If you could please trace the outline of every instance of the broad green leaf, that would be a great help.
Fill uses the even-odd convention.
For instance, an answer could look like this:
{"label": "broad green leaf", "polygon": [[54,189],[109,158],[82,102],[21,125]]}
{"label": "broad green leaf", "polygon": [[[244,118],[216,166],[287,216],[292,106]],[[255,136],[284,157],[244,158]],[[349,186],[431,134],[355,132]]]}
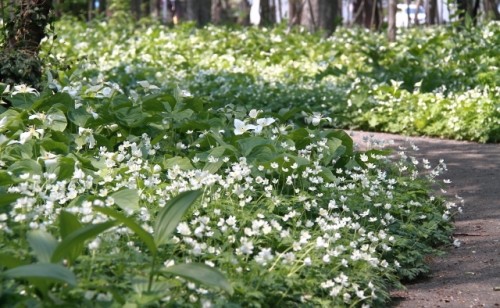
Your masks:
{"label": "broad green leaf", "polygon": [[98,207],[94,207],[95,210],[115,219],[126,226],[130,229],[141,239],[151,252],[152,254],[156,254],[157,250],[153,237],[131,218],[128,217],[121,213],[110,208]]}
{"label": "broad green leaf", "polygon": [[91,118],[91,114],[88,112],[83,108],[79,108],[77,109],[71,110],[68,114],[68,118],[71,122],[80,127],[86,127],[86,125],[87,121]]}
{"label": "broad green leaf", "polygon": [[67,125],[67,120],[65,115],[64,112],[57,108],[51,107],[48,112],[46,116],[45,123],[44,124],[49,128],[55,131],[60,131],[60,132],[64,131]]}
{"label": "broad green leaf", "polygon": [[73,248],[83,244],[86,241],[95,237],[106,230],[116,225],[118,223],[115,221],[109,221],[104,223],[94,224],[88,225],[73,232],[63,239],[56,248],[52,256],[51,262],[58,262],[67,257],[71,253]]}
{"label": "broad green leaf", "polygon": [[203,192],[199,190],[189,191],[180,193],[180,194],[168,201],[164,208],[161,209],[153,224],[154,238],[157,247],[166,243],[170,236],[181,220],[184,214],[187,210]]}
{"label": "broad green leaf", "polygon": [[16,193],[8,193],[0,190],[0,207],[8,206],[9,205],[14,202],[19,198],[23,196],[22,194]]}
{"label": "broad green leaf", "polygon": [[165,160],[163,163],[163,167],[166,169],[171,169],[175,166],[177,165],[181,170],[189,170],[194,169],[189,158],[176,156]]}
{"label": "broad green leaf", "polygon": [[206,286],[220,288],[225,291],[230,295],[234,294],[233,293],[233,289],[231,285],[224,275],[218,270],[207,265],[198,263],[192,263],[188,264],[179,264],[168,267],[162,269],[163,272],[175,275],[195,282],[200,283]]}
{"label": "broad green leaf", "polygon": [[224,163],[222,160],[219,160],[219,161],[212,163],[207,163],[203,168],[203,170],[211,173],[214,174],[221,168]]}
{"label": "broad green leaf", "polygon": [[245,156],[249,155],[255,147],[262,145],[269,144],[271,143],[269,139],[261,137],[257,137],[253,136],[252,137],[248,137],[243,139],[238,140],[238,143],[240,146],[242,154]]}
{"label": "broad green leaf", "polygon": [[60,157],[58,160],[56,170],[58,171],[57,176],[58,176],[58,180],[65,180],[69,179],[73,176],[75,168],[75,162],[73,158],[69,157]]}
{"label": "broad green leaf", "polygon": [[31,174],[36,174],[41,175],[42,173],[42,169],[40,165],[36,161],[29,159],[24,159],[14,162],[8,169],[8,171],[11,171],[15,176],[19,176],[26,173]]}
{"label": "broad green leaf", "polygon": [[38,263],[34,264],[25,265],[13,268],[2,273],[2,275],[11,278],[24,279],[35,278],[39,278],[47,280],[52,280],[61,282],[66,283],[72,286],[76,286],[77,282],[76,277],[73,272],[59,264],[47,263]]}
{"label": "broad green leaf", "polygon": [[36,230],[28,232],[27,237],[28,242],[39,262],[44,263],[50,263],[51,257],[58,243],[56,239],[49,233],[45,231],[41,230]]}
{"label": "broad green leaf", "polygon": [[[74,232],[83,227],[79,220],[75,215],[66,211],[62,211],[59,216],[59,230],[61,237],[63,240],[69,236],[73,232]],[[71,265],[78,256],[80,256],[84,248],[83,242],[78,245],[75,245],[69,249],[68,248],[67,258]]]}
{"label": "broad green leaf", "polygon": [[61,142],[54,141],[51,137],[46,137],[41,140],[40,144],[46,151],[51,152],[57,154],[66,154],[69,152],[69,148],[68,144]]}
{"label": "broad green leaf", "polygon": [[137,190],[135,189],[123,189],[108,195],[113,198],[116,204],[121,208],[126,211],[135,211],[139,209],[139,195]]}

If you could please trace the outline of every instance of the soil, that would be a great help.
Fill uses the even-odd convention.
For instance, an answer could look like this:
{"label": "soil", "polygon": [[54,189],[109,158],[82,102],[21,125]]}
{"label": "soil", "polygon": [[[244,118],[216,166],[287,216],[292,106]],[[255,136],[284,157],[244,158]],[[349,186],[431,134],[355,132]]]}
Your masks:
{"label": "soil", "polygon": [[459,248],[452,245],[445,247],[445,256],[430,258],[429,263],[431,271],[428,276],[406,285],[406,290],[392,292],[392,307],[500,307],[500,144],[483,144],[421,137],[411,138],[388,134],[376,133],[355,132],[353,138],[361,145],[363,136],[370,136],[378,140],[394,140],[395,146],[404,144],[409,140],[416,144],[420,149],[414,157],[427,158],[435,164],[443,158],[449,169],[443,177],[452,180],[447,189],[449,196],[457,195],[465,199],[463,213],[455,216],[455,229],[453,237],[461,242]]}

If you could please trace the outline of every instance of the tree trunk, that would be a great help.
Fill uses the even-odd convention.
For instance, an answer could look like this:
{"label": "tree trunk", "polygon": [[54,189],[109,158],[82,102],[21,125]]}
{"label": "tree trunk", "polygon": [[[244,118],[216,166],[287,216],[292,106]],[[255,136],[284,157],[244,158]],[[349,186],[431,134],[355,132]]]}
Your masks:
{"label": "tree trunk", "polygon": [[211,0],[186,0],[186,19],[190,21],[195,21],[198,26],[203,26],[210,22],[211,18]]}
{"label": "tree trunk", "polygon": [[260,6],[261,6],[260,10],[261,18],[261,22],[260,24],[268,26],[269,25],[273,24],[275,21],[275,12],[274,1],[272,0],[272,3],[270,3],[270,0],[260,0]]}
{"label": "tree trunk", "polygon": [[391,43],[392,42],[396,41],[396,18],[397,4],[397,0],[389,0],[388,7],[388,39]]}
{"label": "tree trunk", "polygon": [[368,29],[377,28],[377,30],[380,25],[380,9],[377,0],[355,0],[353,5],[354,9],[354,23],[363,26]]}
{"label": "tree trunk", "polygon": [[426,2],[426,6],[425,10],[426,14],[426,23],[429,25],[434,25],[439,23],[438,17],[437,4],[437,0],[427,0]]}
{"label": "tree trunk", "polygon": [[229,20],[229,5],[227,2],[223,2],[223,0],[212,0],[211,7],[211,22],[214,24],[220,24],[227,23]]}
{"label": "tree trunk", "polygon": [[157,20],[158,20],[160,16],[161,4],[159,0],[149,0],[149,14],[152,19]]}
{"label": "tree trunk", "polygon": [[249,20],[250,6],[247,0],[242,0],[239,2],[237,23],[241,25],[248,26],[250,21]]}
{"label": "tree trunk", "polygon": [[40,42],[45,36],[45,28],[50,22],[49,13],[52,6],[51,0],[22,0],[16,8],[11,17],[6,22],[6,41],[0,53],[0,80],[5,83],[12,84],[19,84],[24,83],[39,88],[42,75],[42,64],[38,56]]}
{"label": "tree trunk", "polygon": [[309,31],[313,32],[320,29],[325,31],[328,36],[334,32],[336,26],[337,6],[337,1],[327,0],[306,0],[301,15],[300,24],[306,27]]}
{"label": "tree trunk", "polygon": [[500,13],[498,10],[497,5],[495,2],[495,0],[484,0],[483,5],[484,3],[484,7],[485,17],[486,19],[497,20],[497,21],[500,20]]}
{"label": "tree trunk", "polygon": [[414,23],[417,27],[419,25],[418,14],[421,4],[421,0],[417,0],[415,7],[416,7],[415,13],[414,16]]}
{"label": "tree trunk", "polygon": [[297,25],[300,23],[302,11],[302,7],[301,0],[288,0],[289,2],[289,7],[288,11],[289,19],[289,27],[294,26],[292,25]]}

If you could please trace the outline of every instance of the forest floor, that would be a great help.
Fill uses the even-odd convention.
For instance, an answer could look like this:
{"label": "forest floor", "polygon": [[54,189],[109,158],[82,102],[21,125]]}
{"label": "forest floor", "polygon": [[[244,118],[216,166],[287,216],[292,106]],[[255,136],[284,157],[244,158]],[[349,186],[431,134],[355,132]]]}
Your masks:
{"label": "forest floor", "polygon": [[394,140],[393,148],[411,141],[421,149],[414,156],[420,158],[428,158],[434,165],[443,158],[448,168],[443,178],[449,179],[453,182],[447,186],[447,195],[453,198],[456,194],[464,199],[463,213],[455,216],[455,228],[453,237],[460,242],[459,248],[452,245],[445,247],[446,255],[429,259],[430,272],[428,276],[406,285],[406,290],[392,292],[393,307],[403,308],[410,307],[500,307],[500,144],[485,144],[419,137],[408,137],[379,133],[355,132],[353,137],[362,148],[363,136],[371,136],[377,140]]}

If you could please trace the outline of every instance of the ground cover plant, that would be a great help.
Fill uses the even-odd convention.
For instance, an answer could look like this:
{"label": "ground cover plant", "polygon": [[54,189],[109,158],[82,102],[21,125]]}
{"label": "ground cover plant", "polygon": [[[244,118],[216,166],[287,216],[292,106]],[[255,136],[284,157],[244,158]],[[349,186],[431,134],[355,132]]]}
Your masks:
{"label": "ground cover plant", "polygon": [[[312,113],[303,116],[304,126],[286,120],[300,116],[289,112],[271,113],[208,101],[178,90],[170,92],[144,81],[129,89],[135,96],[125,96],[119,85],[105,81],[84,81],[74,86],[63,78],[50,81],[55,90],[47,89],[41,93],[26,86],[2,87],[2,98],[14,106],[0,115],[1,211],[0,217],[2,282],[1,299],[4,305],[31,305],[42,302],[52,305],[65,305],[77,302],[82,306],[120,304],[138,305],[269,306],[277,304],[303,306],[381,306],[387,301],[389,288],[399,286],[400,279],[413,278],[426,271],[424,257],[437,252],[436,246],[449,241],[451,218],[458,209],[457,205],[432,194],[430,185],[445,168],[444,162],[432,168],[428,161],[419,161],[402,149],[390,160],[389,151],[376,147],[366,152],[358,152],[346,132],[325,127],[331,120]],[[419,166],[428,173],[420,175]]]}
{"label": "ground cover plant", "polygon": [[[397,93],[386,100],[421,93],[432,94],[423,81],[418,91],[412,81],[400,84],[385,80],[389,88],[381,88],[372,71],[348,52],[333,56],[331,41],[296,32],[286,37],[283,29],[261,30],[196,29],[189,26],[173,30],[155,25],[131,28],[100,21],[89,27],[75,21],[61,21],[58,39],[48,39],[44,48],[68,67],[50,67],[44,89],[39,91],[27,85],[0,85],[1,100],[12,106],[0,112],[0,304],[7,306],[43,305],[56,306],[170,306],[235,307],[302,306],[385,306],[391,289],[428,271],[424,260],[441,245],[450,243],[451,220],[462,204],[441,198],[434,189],[447,182],[440,177],[447,167],[443,161],[433,167],[427,160],[414,158],[415,144],[392,152],[373,140],[367,140],[369,149],[361,152],[348,134],[338,128],[352,119],[364,117],[363,105],[386,92]],[[481,82],[469,80],[457,85],[445,78],[441,80],[456,91],[470,91]],[[292,40],[274,52],[261,40],[265,37],[273,41]],[[485,75],[483,91],[493,91],[495,75]],[[338,37],[353,43],[363,35],[347,31]],[[250,37],[250,50],[230,47]],[[294,70],[279,65],[280,57],[287,57]],[[324,62],[304,61],[311,56],[323,57]],[[376,44],[376,40],[365,38],[364,45]],[[339,56],[350,66],[334,63]]]}
{"label": "ground cover plant", "polygon": [[443,27],[406,30],[400,33],[397,43],[388,43],[383,34],[376,34],[358,29],[340,29],[330,38],[309,34],[298,29],[288,32],[285,27],[238,29],[211,26],[201,29],[186,25],[172,29],[147,23],[140,26],[124,23],[94,22],[89,25],[72,20],[57,23],[57,39],[47,41],[46,46],[57,60],[71,65],[80,64],[89,77],[99,78],[99,74],[107,80],[123,85],[124,90],[142,80],[172,89],[179,86],[199,97],[205,97],[226,104],[240,105],[275,112],[284,107],[308,108],[333,118],[336,126],[418,135],[425,135],[485,142],[497,142],[500,138],[499,79],[500,55],[499,22],[491,22],[480,27],[466,28]]}

